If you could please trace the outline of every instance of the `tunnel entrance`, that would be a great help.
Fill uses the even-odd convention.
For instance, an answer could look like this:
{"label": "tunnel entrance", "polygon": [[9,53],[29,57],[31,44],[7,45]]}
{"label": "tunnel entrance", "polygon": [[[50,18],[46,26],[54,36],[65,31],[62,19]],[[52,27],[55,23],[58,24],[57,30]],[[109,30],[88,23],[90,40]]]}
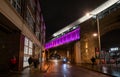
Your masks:
{"label": "tunnel entrance", "polygon": [[[76,42],[72,42],[72,43],[65,44],[54,48],[49,49],[49,51],[47,51],[47,54],[49,57],[49,59],[56,59],[58,56],[59,61],[61,59],[62,61],[65,57],[66,58],[72,63],[74,63],[75,59],[74,61],[74,43]],[[52,56],[56,55],[54,54],[57,54],[56,58]],[[49,52],[49,55],[48,54]]]}

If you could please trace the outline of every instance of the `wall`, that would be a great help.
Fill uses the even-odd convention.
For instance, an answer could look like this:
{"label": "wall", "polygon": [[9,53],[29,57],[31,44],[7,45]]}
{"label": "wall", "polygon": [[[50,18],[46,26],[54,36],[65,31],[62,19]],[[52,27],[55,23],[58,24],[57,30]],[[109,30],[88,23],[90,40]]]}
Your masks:
{"label": "wall", "polygon": [[[0,41],[0,66],[3,66],[1,67],[0,67],[0,71],[3,70],[1,71],[5,70],[6,71],[7,70],[8,72],[9,66],[9,61],[13,54],[14,55],[16,56],[18,61],[17,62],[18,65],[19,57],[19,49],[20,45],[19,47],[20,41],[20,33],[18,32],[11,32],[7,33],[0,31],[0,38],[1,36]],[[18,68],[17,66],[16,68]]]}
{"label": "wall", "polygon": [[74,46],[74,50],[75,56],[74,55],[75,59],[75,63],[82,63],[81,58],[81,52],[80,45],[80,41],[77,41]]}

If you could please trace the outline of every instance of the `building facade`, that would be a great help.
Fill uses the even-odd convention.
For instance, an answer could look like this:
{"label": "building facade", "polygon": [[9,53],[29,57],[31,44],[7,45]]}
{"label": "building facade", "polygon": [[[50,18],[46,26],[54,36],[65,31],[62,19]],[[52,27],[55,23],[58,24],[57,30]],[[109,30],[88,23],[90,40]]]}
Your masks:
{"label": "building facade", "polygon": [[40,59],[41,57],[41,52],[44,51],[45,35],[45,25],[41,10],[40,5],[40,4],[39,0],[0,0],[0,38],[0,46],[1,44],[0,51],[0,65],[4,67],[0,67],[0,70],[8,70],[9,68],[9,60],[12,56],[16,56],[17,60],[17,65],[16,70],[21,70],[25,67],[28,66],[28,62],[27,61],[29,56],[34,56]]}

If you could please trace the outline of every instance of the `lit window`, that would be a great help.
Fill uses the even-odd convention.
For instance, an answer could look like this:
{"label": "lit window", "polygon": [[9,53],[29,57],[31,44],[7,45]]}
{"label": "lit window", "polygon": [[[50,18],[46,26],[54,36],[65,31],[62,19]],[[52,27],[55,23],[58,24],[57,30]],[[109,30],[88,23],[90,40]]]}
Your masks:
{"label": "lit window", "polygon": [[24,46],[24,54],[27,54],[28,52],[28,47],[26,46]]}
{"label": "lit window", "polygon": [[33,49],[33,45],[32,41],[31,41],[27,38],[25,36],[24,47],[24,57],[23,61],[24,59],[23,66],[23,67],[28,66],[28,59],[31,54],[32,56]]}
{"label": "lit window", "polygon": [[29,48],[29,55],[32,55],[32,50],[33,49]]}

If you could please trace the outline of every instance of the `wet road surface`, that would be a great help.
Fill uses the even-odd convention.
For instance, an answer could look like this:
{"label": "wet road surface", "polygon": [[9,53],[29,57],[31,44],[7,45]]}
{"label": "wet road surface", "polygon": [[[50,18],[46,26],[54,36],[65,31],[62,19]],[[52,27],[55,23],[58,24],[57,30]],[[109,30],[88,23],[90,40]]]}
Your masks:
{"label": "wet road surface", "polygon": [[48,71],[44,74],[44,77],[112,77],[98,72],[97,72],[82,68],[78,66],[74,66],[70,64],[66,64],[54,62],[53,61],[50,65],[50,67]]}

